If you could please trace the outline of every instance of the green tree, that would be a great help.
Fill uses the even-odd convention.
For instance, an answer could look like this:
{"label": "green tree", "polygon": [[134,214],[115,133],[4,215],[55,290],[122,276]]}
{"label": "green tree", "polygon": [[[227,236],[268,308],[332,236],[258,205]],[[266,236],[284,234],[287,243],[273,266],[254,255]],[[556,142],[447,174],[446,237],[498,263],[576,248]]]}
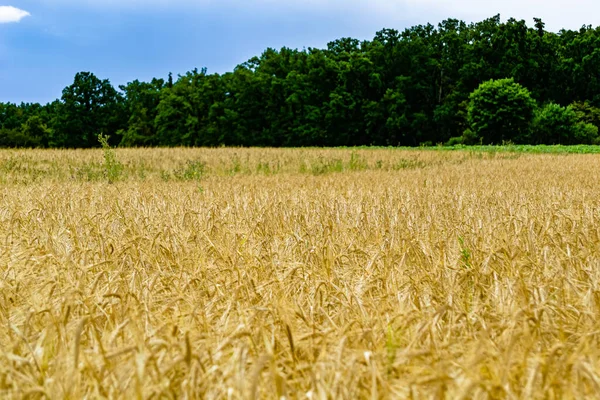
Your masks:
{"label": "green tree", "polygon": [[40,143],[36,139],[26,135],[19,129],[12,129],[0,128],[0,148],[26,148],[39,147]]}
{"label": "green tree", "polygon": [[598,128],[593,125],[579,121],[577,114],[574,109],[569,106],[563,107],[554,103],[550,103],[537,110],[533,125],[532,144],[561,144],[565,145],[582,144],[591,144],[597,139],[598,133]]}
{"label": "green tree", "polygon": [[125,95],[125,108],[129,117],[128,120],[127,128],[123,133],[121,143],[122,146],[153,146],[159,144],[159,138],[157,137],[156,120],[162,91],[166,86],[164,79],[154,79],[149,83],[136,80],[120,87]]}
{"label": "green tree", "polygon": [[479,86],[470,96],[470,102],[468,108],[468,123],[472,132],[481,139],[484,144],[500,144],[506,141],[513,141],[519,143],[527,142],[529,137],[530,125],[533,119],[536,106],[535,100],[531,98],[529,91],[512,79],[501,79],[487,81]]}
{"label": "green tree", "polygon": [[208,75],[205,68],[200,71],[196,69],[180,77],[171,88],[167,87],[161,91],[160,102],[157,107],[155,120],[158,144],[165,146],[215,146],[223,143],[217,125],[217,120],[223,108],[218,105],[225,100],[226,92],[222,85],[222,81],[218,74]]}
{"label": "green tree", "polygon": [[581,122],[588,123],[600,128],[600,108],[593,106],[588,100],[583,102],[573,102],[570,106],[575,112],[577,116],[578,121]]}
{"label": "green tree", "polygon": [[118,144],[121,139],[118,134],[124,127],[126,123],[126,116],[123,105],[123,98],[114,88],[107,79],[102,80],[89,72],[81,72],[76,74],[73,84],[64,89],[52,130],[51,143],[54,147],[63,147],[86,148],[98,146],[97,135],[101,133],[111,136],[112,144]]}
{"label": "green tree", "polygon": [[[6,129],[12,130],[13,129],[20,129],[23,123],[25,123],[29,116],[32,112],[34,105],[23,103],[19,105],[12,103],[0,103],[0,127]],[[41,108],[38,104],[36,108]]]}
{"label": "green tree", "polygon": [[47,126],[40,115],[35,115],[30,117],[22,126],[21,131],[24,137],[29,138],[29,141],[36,146],[44,147],[48,147],[49,139],[51,134],[51,130]]}
{"label": "green tree", "polygon": [[[528,131],[534,100],[541,104],[572,105],[579,122],[600,126],[600,28],[585,26],[575,31],[546,32],[544,21],[535,18],[530,26],[524,21],[511,18],[504,21],[497,15],[476,23],[448,19],[435,26],[430,24],[413,26],[401,32],[393,29],[383,29],[369,42],[347,37],[332,41],[323,49],[268,49],[227,73],[208,75],[205,70],[188,72],[174,81],[172,73],[165,79],[154,79],[150,82],[133,81],[121,87],[124,97],[107,82],[89,73],[79,73],[60,99],[48,105],[0,103],[0,125],[7,143],[25,143],[31,132],[42,129],[32,137],[49,137],[48,146],[79,147],[97,146],[96,134],[110,135],[111,145],[146,146],[210,146],[227,145],[260,146],[418,145],[424,143],[460,142],[465,143],[500,143],[507,140],[519,142],[556,140],[551,136],[540,139]],[[588,141],[594,131],[589,125],[579,124],[579,131],[566,135],[578,137],[577,142]],[[505,77],[513,78],[512,83],[487,83]]]}

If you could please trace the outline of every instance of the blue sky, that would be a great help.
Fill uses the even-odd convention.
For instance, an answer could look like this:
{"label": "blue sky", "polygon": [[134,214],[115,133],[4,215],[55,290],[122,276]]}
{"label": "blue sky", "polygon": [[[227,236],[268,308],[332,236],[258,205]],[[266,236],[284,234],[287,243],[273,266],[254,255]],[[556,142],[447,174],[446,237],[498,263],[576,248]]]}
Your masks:
{"label": "blue sky", "polygon": [[101,78],[108,78],[115,86],[136,79],[149,80],[153,77],[165,77],[170,71],[176,75],[195,68],[207,67],[210,72],[226,72],[269,47],[324,47],[329,41],[346,36],[370,40],[375,33],[383,27],[400,29],[427,22],[436,23],[450,16],[474,22],[501,12],[503,17],[513,16],[531,22],[533,17],[542,17],[551,31],[566,28],[576,29],[585,24],[600,25],[600,3],[595,0],[571,0],[565,9],[565,3],[552,0],[287,0],[0,0],[0,101],[45,103],[60,97],[62,89],[71,83],[77,71],[91,71]]}

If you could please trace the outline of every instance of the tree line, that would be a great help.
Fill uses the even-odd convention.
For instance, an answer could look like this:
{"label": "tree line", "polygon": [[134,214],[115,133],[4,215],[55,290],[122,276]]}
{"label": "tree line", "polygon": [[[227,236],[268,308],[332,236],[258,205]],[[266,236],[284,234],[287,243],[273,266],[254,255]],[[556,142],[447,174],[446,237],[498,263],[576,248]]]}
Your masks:
{"label": "tree line", "polygon": [[41,147],[86,148],[98,146],[98,134],[110,135],[110,145],[129,146],[404,146],[514,142],[519,143],[571,144],[597,142],[600,123],[600,28],[585,26],[578,30],[546,31],[542,20],[536,18],[531,28],[524,20],[509,19],[503,23],[499,15],[476,23],[448,19],[437,25],[418,25],[405,30],[383,29],[370,41],[344,38],[330,42],[325,49],[269,49],[225,74],[209,74],[206,69],[195,69],[177,77],[156,78],[149,82],[136,80],[117,88],[89,72],[78,73],[59,99],[46,105],[27,103],[0,103],[0,147]]}

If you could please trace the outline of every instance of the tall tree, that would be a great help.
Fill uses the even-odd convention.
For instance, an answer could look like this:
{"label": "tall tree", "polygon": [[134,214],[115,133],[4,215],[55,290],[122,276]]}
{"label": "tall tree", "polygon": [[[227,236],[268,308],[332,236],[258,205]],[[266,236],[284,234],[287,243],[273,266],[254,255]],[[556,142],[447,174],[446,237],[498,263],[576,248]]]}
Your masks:
{"label": "tall tree", "polygon": [[123,132],[122,137],[121,145],[126,146],[154,146],[159,144],[159,140],[155,123],[161,98],[161,92],[166,86],[164,79],[154,79],[148,83],[136,80],[120,87],[125,96],[125,108],[129,117],[127,129]]}
{"label": "tall tree", "polygon": [[125,126],[126,120],[123,98],[114,88],[108,79],[102,80],[89,72],[81,72],[76,74],[73,84],[65,88],[62,95],[57,117],[54,121],[53,132],[51,139],[51,145],[58,147],[65,147],[86,148],[98,146],[97,135],[101,133],[111,136],[111,143],[118,144],[121,140],[119,132]]}

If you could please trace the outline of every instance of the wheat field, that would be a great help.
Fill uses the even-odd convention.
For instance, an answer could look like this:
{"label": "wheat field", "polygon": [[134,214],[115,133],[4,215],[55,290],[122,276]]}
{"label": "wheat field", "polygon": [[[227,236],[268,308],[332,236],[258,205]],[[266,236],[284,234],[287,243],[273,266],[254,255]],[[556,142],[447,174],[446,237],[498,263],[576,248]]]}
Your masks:
{"label": "wheat field", "polygon": [[600,389],[600,157],[593,155],[541,155],[378,149],[343,150],[205,149],[116,149],[117,163],[109,165],[103,151],[0,150],[0,397],[42,399],[120,398],[129,399],[577,399],[598,397]]}

